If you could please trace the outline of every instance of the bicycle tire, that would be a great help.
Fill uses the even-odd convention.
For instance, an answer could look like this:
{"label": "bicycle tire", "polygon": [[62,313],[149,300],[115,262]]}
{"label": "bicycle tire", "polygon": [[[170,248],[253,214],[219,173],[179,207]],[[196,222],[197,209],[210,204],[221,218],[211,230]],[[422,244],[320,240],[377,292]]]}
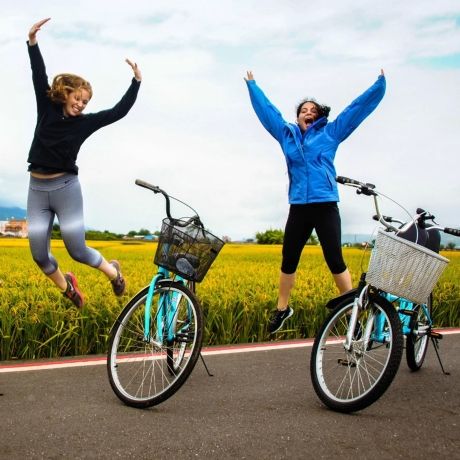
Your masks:
{"label": "bicycle tire", "polygon": [[[365,307],[358,314],[359,325],[352,340],[352,347],[350,351],[346,351],[344,344],[353,302],[351,297],[343,300],[332,312],[325,321],[315,339],[311,355],[310,370],[313,386],[318,397],[327,407],[338,412],[348,413],[361,410],[372,404],[383,395],[395,377],[401,361],[403,350],[403,339],[399,317],[393,306],[385,299],[378,295],[372,295],[366,301]],[[382,322],[382,329],[385,333],[386,340],[377,339],[374,326],[378,314]],[[365,345],[366,327],[371,328],[372,334],[369,341]]]}
{"label": "bicycle tire", "polygon": [[428,311],[429,319],[422,305],[416,305],[413,311],[417,313],[410,321],[410,332],[407,336],[406,341],[406,359],[408,367],[414,372],[420,370],[424,362],[429,344],[429,332],[431,327],[432,301],[432,294],[430,294],[425,307]]}
{"label": "bicycle tire", "polygon": [[[144,328],[145,306],[149,288],[144,288],[129,301],[115,322],[110,334],[107,367],[110,385],[119,399],[129,406],[140,408],[147,408],[161,403],[175,394],[185,382],[192,371],[198,359],[202,344],[203,334],[203,318],[200,304],[194,293],[180,283],[167,280],[158,282],[152,297],[150,332],[145,339]],[[159,337],[157,319],[159,299],[176,294],[176,299],[177,313],[171,315],[174,322],[175,335],[173,340],[169,340],[165,337],[161,342],[155,339]],[[186,339],[177,332],[182,332],[186,324]],[[175,346],[177,346],[179,359],[175,359]],[[166,330],[164,321],[162,328]]]}

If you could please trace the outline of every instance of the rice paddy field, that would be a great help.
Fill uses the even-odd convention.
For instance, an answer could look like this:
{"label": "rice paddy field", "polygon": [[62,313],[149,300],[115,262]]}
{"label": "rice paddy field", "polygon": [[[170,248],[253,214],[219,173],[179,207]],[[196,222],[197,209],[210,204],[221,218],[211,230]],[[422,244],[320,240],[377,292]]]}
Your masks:
{"label": "rice paddy field", "polygon": [[[42,358],[106,353],[109,331],[115,319],[129,298],[148,284],[155,270],[153,263],[156,243],[133,241],[89,241],[88,245],[97,249],[108,259],[119,259],[128,285],[126,293],[121,299],[113,295],[110,284],[102,273],[71,260],[60,240],[52,240],[52,251],[64,272],[71,271],[77,276],[81,290],[85,293],[86,304],[82,310],[77,310],[40,271],[31,258],[27,240],[11,239],[0,239],[0,360]],[[205,345],[257,342],[269,340],[266,327],[270,311],[276,306],[281,249],[279,245],[226,244],[203,282],[196,286],[205,314]],[[324,304],[337,293],[319,247],[307,246],[304,250],[291,303],[296,312],[290,322],[291,328],[277,334],[277,339],[287,339],[313,337],[327,313]],[[437,327],[460,327],[460,252],[442,252],[451,261],[434,291],[434,314]],[[367,266],[369,254],[361,249],[345,248],[344,255],[356,285],[363,267]]]}

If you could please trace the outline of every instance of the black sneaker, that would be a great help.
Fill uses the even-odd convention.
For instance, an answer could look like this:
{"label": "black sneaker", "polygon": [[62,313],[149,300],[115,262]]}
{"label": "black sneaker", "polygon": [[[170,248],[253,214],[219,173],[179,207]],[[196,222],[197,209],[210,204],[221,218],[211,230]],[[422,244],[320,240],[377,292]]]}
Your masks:
{"label": "black sneaker", "polygon": [[78,284],[76,278],[73,273],[69,272],[64,275],[67,282],[67,287],[65,292],[63,292],[63,296],[71,300],[77,308],[82,308],[84,304],[84,298],[81,292],[78,288]]}
{"label": "black sneaker", "polygon": [[117,271],[117,275],[115,279],[111,280],[112,287],[114,292],[116,296],[120,296],[124,293],[126,285],[125,281],[121,273],[120,269],[120,265],[118,261],[114,260],[113,260],[109,262],[116,270]]}
{"label": "black sneaker", "polygon": [[284,321],[291,317],[293,313],[294,312],[292,308],[288,306],[287,309],[283,310],[276,310],[272,313],[272,317],[270,319],[268,329],[270,334],[277,332],[283,325]]}

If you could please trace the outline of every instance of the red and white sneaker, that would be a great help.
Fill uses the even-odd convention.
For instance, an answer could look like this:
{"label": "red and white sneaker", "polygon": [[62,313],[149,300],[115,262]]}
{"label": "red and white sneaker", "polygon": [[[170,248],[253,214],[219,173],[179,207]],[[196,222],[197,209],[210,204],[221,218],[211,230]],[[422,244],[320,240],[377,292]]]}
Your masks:
{"label": "red and white sneaker", "polygon": [[78,284],[76,278],[73,273],[69,272],[64,275],[67,282],[67,287],[65,292],[63,292],[63,296],[71,300],[77,308],[82,308],[84,304],[84,298],[81,292],[78,287]]}

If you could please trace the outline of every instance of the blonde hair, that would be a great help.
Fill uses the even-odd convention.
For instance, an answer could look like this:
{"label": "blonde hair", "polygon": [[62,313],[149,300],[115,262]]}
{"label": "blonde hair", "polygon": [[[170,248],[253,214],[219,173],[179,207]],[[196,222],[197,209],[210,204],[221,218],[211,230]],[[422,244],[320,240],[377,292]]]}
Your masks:
{"label": "blonde hair", "polygon": [[69,94],[76,91],[83,89],[87,90],[91,99],[92,95],[92,89],[90,83],[77,75],[64,73],[55,76],[52,83],[51,87],[47,93],[49,98],[55,103],[59,103],[64,104],[66,101]]}

